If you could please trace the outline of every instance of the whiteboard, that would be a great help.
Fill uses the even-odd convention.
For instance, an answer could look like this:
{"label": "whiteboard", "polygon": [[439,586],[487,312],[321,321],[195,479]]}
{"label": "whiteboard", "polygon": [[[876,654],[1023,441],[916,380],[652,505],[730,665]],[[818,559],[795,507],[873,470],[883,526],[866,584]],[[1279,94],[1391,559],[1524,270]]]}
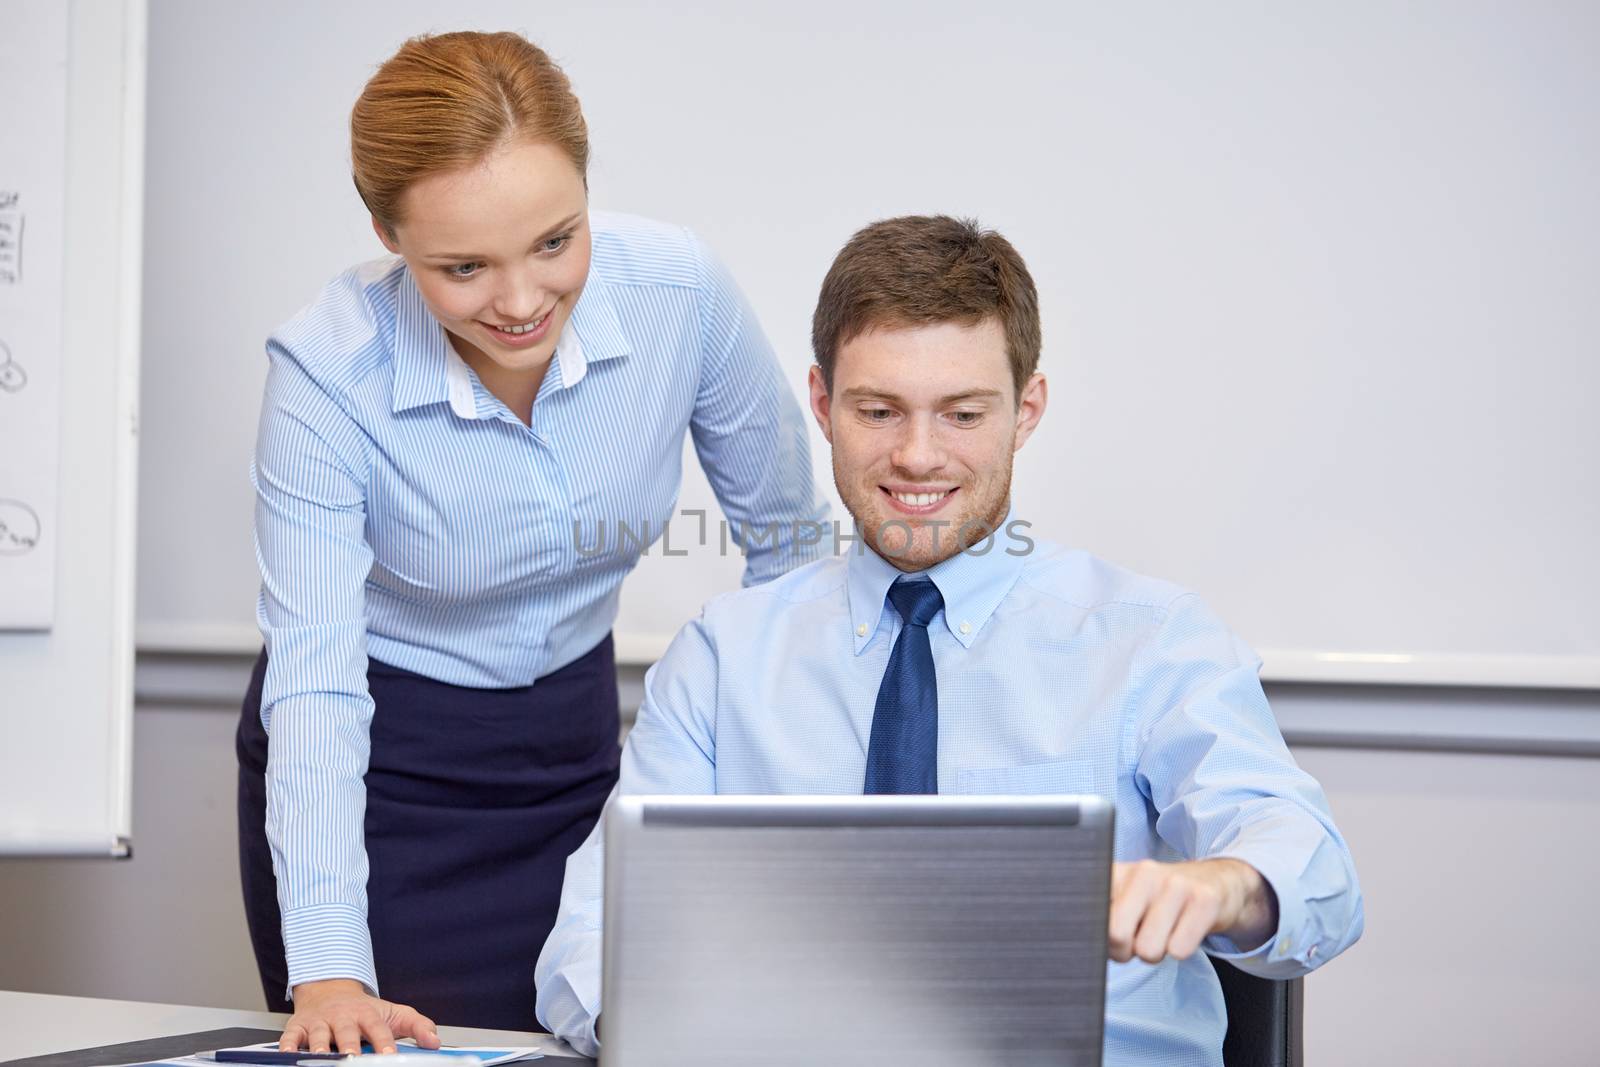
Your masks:
{"label": "whiteboard", "polygon": [[[0,188],[20,191],[14,206],[27,210],[21,269],[29,299],[25,306],[9,305],[0,287],[0,335],[24,339],[12,352],[21,388],[0,390],[0,486],[24,482],[38,520],[37,549],[51,548],[50,566],[38,566],[39,552],[24,557],[38,583],[26,591],[0,582],[1,616],[13,614],[33,632],[0,628],[0,855],[126,855],[130,836],[136,434],[142,155],[144,7],[136,2],[5,0],[0,3],[0,109]],[[13,155],[14,137],[55,156],[52,170],[36,154]],[[29,173],[27,183],[12,184],[10,167]],[[21,448],[11,431],[23,425],[30,437]],[[34,284],[52,266],[53,285]],[[42,401],[40,388],[48,388],[60,403]]]}
{"label": "whiteboard", "polygon": [[0,113],[5,115],[4,133],[0,135],[0,630],[49,629],[55,608],[57,458],[61,363],[63,206],[67,93],[68,10],[58,3],[13,2],[0,9]]}
{"label": "whiteboard", "polygon": [[[374,67],[413,32],[516,28],[550,49],[574,79],[593,133],[592,203],[692,225],[731,264],[802,399],[812,303],[832,254],[865,221],[915,211],[974,215],[1010,236],[1040,284],[1051,409],[1018,461],[1016,509],[1039,533],[1199,591],[1265,658],[1268,679],[1600,687],[1600,419],[1600,300],[1600,8],[1593,4],[1055,3],[562,4],[373,2],[227,5],[171,0],[153,12],[144,477],[139,580],[142,648],[256,649],[248,465],[265,367],[261,341],[341,268],[380,253],[348,178],[347,110]],[[648,661],[709,594],[736,585],[740,561],[704,551],[667,559],[655,552],[625,585],[617,644],[623,657]],[[716,507],[691,461],[681,506]],[[818,480],[832,486],[826,444],[813,435]]]}

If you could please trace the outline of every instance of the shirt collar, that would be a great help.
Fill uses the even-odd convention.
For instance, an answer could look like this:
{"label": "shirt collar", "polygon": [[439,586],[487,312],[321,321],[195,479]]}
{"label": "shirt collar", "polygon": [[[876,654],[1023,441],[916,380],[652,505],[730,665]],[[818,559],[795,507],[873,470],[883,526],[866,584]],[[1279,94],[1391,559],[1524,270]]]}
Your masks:
{"label": "shirt collar", "polygon": [[631,354],[631,345],[622,325],[610,286],[592,265],[590,273],[557,347],[563,387],[570,388],[583,378],[591,364]]}
{"label": "shirt collar", "polygon": [[[419,406],[451,400],[453,408],[455,387],[450,375],[450,356],[460,362],[446,338],[444,329],[428,311],[409,269],[402,266],[391,349],[394,362],[394,376],[392,410],[396,413]],[[470,402],[470,382],[467,396]]]}
{"label": "shirt collar", "polygon": [[445,373],[448,388],[447,395],[451,410],[459,417],[470,420],[478,418],[480,414],[475,375],[452,345],[447,342],[443,345]]}
{"label": "shirt collar", "polygon": [[[410,270],[402,267],[392,348],[395,366],[392,406],[393,413],[424,405],[448,401],[456,415],[473,420],[480,416],[472,372],[448,342],[444,329],[426,308]],[[606,281],[592,270],[557,343],[555,360],[559,367],[559,387],[570,388],[584,378],[590,364],[630,354],[632,350]]]}
{"label": "shirt collar", "polygon": [[937,585],[944,602],[943,620],[951,635],[964,647],[970,647],[1017,580],[1024,563],[1024,555],[1008,551],[1016,546],[1004,535],[1011,518],[1010,511],[981,555],[976,553],[981,544],[920,572],[902,572],[872,549],[865,540],[859,541],[847,560],[846,586],[855,653],[859,655],[873,642],[886,609],[888,587],[899,578],[925,576]]}

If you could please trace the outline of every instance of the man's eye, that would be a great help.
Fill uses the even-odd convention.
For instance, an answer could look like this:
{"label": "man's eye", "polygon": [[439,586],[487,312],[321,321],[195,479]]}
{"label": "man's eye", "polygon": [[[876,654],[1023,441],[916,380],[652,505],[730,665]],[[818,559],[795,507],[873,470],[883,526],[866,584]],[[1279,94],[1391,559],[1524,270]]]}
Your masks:
{"label": "man's eye", "polygon": [[981,413],[972,411],[955,411],[952,416],[958,425],[967,426],[974,425],[981,420]]}
{"label": "man's eye", "polygon": [[879,409],[864,409],[862,414],[868,421],[877,422],[887,421],[892,415],[890,409],[877,408]]}

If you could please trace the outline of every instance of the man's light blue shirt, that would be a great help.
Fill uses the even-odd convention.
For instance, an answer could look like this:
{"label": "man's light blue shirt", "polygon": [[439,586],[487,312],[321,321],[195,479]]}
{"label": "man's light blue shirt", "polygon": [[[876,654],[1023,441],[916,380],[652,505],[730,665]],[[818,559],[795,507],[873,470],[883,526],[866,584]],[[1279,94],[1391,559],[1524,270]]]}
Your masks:
{"label": "man's light blue shirt", "polygon": [[[1317,782],[1294,764],[1258,683],[1259,658],[1191,593],[1110,565],[1086,553],[1033,540],[1023,527],[1010,526],[983,555],[962,553],[924,572],[939,587],[946,607],[929,627],[939,698],[938,790],[947,794],[1093,793],[1115,800],[1117,860],[1234,857],[1254,865],[1278,895],[1279,927],[1263,945],[1246,953],[1219,936],[1206,940],[1205,949],[1265,978],[1300,976],[1355,942],[1363,927],[1363,907],[1352,860]],[[619,792],[683,794],[860,794],[877,691],[902,623],[885,595],[901,572],[871,551],[850,551],[710,602],[647,675],[643,706],[625,746]],[[1226,1023],[1219,984],[1204,952],[1182,962],[1108,964],[1106,1064],[1219,1064]],[[568,863],[559,918],[536,966],[539,1018],[588,1055],[597,1051],[594,1021],[601,1009],[602,841],[599,827]]]}
{"label": "man's light blue shirt", "polygon": [[254,463],[256,551],[263,579],[257,615],[270,654],[260,711],[271,737],[267,779],[267,828],[278,885],[290,984],[342,976],[377,988],[366,918],[367,865],[362,825],[372,703],[367,686],[368,657],[459,686],[498,688],[528,686],[597,646],[612,628],[622,581],[674,511],[687,433],[732,526],[774,535],[749,545],[745,582],[763,581],[817,555],[794,530],[827,514],[813,487],[807,425],[756,319],[731,278],[700,241],[684,229],[633,217],[595,213],[591,267],[525,424],[489,391],[455,352],[402,259],[389,258],[346,271],[267,342],[270,364]]}

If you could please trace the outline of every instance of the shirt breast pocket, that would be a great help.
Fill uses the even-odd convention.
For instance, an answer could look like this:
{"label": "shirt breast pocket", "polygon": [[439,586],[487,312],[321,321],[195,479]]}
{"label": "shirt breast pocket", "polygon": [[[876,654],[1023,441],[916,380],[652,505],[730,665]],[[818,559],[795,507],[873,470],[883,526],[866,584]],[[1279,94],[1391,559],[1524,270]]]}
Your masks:
{"label": "shirt breast pocket", "polygon": [[1047,761],[1008,766],[958,769],[956,777],[956,793],[964,795],[1023,795],[1078,794],[1108,795],[1108,791],[1097,780],[1093,764],[1088,761],[1075,759]]}

